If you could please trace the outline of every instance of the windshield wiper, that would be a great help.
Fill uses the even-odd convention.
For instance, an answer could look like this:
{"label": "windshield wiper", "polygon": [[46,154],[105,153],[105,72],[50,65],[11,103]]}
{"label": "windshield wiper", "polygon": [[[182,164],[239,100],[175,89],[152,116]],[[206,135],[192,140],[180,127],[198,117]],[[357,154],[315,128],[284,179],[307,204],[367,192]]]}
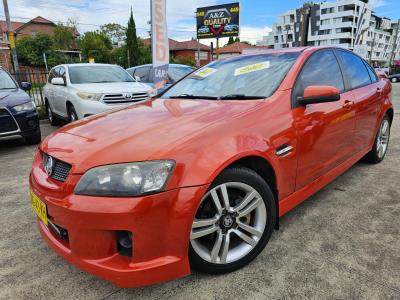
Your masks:
{"label": "windshield wiper", "polygon": [[183,94],[175,96],[171,96],[168,98],[175,99],[200,99],[217,100],[218,98],[219,97],[210,96],[198,95],[186,94]]}
{"label": "windshield wiper", "polygon": [[223,96],[222,96],[217,99],[224,100],[248,100],[259,99],[263,99],[267,97],[263,96],[253,96],[242,94],[231,94]]}

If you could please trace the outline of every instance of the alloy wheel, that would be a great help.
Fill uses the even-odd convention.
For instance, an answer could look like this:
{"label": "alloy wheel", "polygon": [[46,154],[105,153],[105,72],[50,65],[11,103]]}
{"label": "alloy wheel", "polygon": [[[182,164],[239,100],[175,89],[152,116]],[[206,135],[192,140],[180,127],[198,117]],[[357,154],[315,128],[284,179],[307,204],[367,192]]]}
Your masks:
{"label": "alloy wheel", "polygon": [[390,135],[390,125],[388,120],[384,119],[379,129],[376,146],[377,155],[380,159],[383,158],[386,153],[388,147]]}
{"label": "alloy wheel", "polygon": [[192,226],[190,240],[192,248],[201,258],[210,263],[219,264],[228,264],[239,260],[251,252],[256,246],[260,240],[266,227],[267,219],[267,210],[264,202],[260,194],[252,187],[246,184],[239,182],[228,182],[219,185],[208,191],[202,199],[194,220]]}

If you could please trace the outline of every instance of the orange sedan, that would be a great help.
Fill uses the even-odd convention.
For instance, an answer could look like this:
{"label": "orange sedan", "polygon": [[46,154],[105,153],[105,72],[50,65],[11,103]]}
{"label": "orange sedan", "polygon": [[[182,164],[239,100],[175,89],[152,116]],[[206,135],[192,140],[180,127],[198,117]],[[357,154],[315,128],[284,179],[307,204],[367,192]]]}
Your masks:
{"label": "orange sedan", "polygon": [[393,112],[390,96],[391,85],[387,78],[379,78],[371,67],[354,53],[338,48],[310,48],[272,51],[216,61],[190,74],[157,97],[147,101],[77,121],[58,130],[44,140],[36,154],[30,176],[32,206],[37,215],[40,232],[50,246],[72,264],[122,287],[135,287],[162,282],[187,275],[192,268],[212,274],[229,272],[244,266],[256,257],[266,246],[274,229],[278,229],[280,217],[330,182],[362,158],[372,163],[383,161],[388,148]]}

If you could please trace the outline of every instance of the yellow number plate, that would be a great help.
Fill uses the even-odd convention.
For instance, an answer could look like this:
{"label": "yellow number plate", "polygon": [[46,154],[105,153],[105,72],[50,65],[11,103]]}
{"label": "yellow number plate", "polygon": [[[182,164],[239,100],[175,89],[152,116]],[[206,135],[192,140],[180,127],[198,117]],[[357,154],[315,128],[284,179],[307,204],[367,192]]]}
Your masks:
{"label": "yellow number plate", "polygon": [[40,219],[46,226],[48,225],[47,214],[47,209],[46,204],[42,201],[31,191],[30,190],[32,208]]}

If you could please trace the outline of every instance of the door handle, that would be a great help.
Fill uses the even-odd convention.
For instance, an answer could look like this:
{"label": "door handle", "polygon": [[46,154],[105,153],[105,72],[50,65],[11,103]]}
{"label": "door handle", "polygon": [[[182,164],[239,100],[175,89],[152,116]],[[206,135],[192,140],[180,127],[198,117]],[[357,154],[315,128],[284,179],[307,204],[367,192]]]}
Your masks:
{"label": "door handle", "polygon": [[383,89],[379,87],[377,89],[377,93],[380,94],[383,92]]}
{"label": "door handle", "polygon": [[344,104],[341,106],[346,109],[351,109],[354,103],[354,102],[349,100],[345,100]]}

